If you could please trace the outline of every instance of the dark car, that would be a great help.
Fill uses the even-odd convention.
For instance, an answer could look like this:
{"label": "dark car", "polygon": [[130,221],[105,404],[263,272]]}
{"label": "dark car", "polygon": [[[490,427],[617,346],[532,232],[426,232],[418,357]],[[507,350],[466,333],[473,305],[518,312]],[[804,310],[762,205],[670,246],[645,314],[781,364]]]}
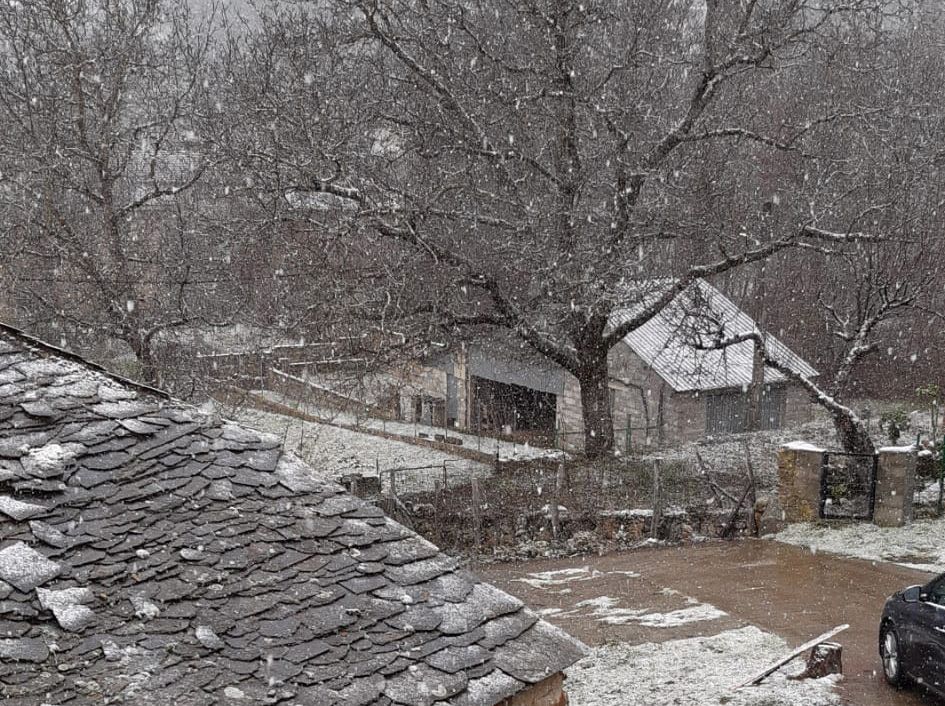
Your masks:
{"label": "dark car", "polygon": [[889,683],[897,687],[912,682],[928,688],[945,698],[945,573],[925,585],[906,588],[890,597],[884,607],[879,636],[879,649],[885,677]]}

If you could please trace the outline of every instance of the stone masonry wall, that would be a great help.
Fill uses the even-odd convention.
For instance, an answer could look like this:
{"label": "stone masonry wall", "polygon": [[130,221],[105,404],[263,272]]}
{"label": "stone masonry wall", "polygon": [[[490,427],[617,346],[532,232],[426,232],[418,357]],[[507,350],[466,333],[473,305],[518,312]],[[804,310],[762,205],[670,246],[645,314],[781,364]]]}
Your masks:
{"label": "stone masonry wall", "polygon": [[913,495],[916,465],[916,455],[913,447],[880,449],[877,471],[875,503],[873,523],[885,527],[899,527],[911,523],[913,514]]}
{"label": "stone masonry wall", "polygon": [[666,435],[672,443],[686,443],[696,441],[703,438],[706,433],[706,405],[704,396],[697,393],[668,393]]}
{"label": "stone masonry wall", "polygon": [[821,488],[821,473],[823,462],[823,450],[815,447],[803,444],[795,444],[782,447],[778,454],[779,502],[781,513],[781,520],[786,523],[810,522],[818,519]]}
{"label": "stone masonry wall", "polygon": [[501,702],[499,706],[567,706],[568,699],[563,687],[564,679],[563,673],[559,672],[539,682],[527,689]]}
{"label": "stone masonry wall", "polygon": [[813,417],[814,405],[805,389],[796,384],[791,384],[787,386],[785,408],[785,413],[783,423],[783,427],[796,427],[811,421]]}

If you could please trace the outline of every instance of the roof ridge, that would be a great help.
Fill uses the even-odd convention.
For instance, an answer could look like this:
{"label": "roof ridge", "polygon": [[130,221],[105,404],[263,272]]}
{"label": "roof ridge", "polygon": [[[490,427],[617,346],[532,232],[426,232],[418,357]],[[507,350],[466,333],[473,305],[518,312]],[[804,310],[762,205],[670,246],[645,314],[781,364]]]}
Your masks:
{"label": "roof ridge", "polygon": [[172,395],[168,392],[128,378],[113,372],[101,365],[93,362],[76,353],[46,342],[18,328],[0,321],[0,333],[18,340],[31,348],[84,366],[109,378],[125,386],[168,400],[173,399]]}

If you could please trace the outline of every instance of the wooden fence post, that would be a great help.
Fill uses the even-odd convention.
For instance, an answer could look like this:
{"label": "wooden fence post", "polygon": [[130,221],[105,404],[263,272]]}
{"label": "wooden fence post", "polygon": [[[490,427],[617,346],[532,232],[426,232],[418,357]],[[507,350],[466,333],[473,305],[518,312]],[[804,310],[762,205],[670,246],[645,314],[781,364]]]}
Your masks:
{"label": "wooden fence post", "polygon": [[442,523],[439,521],[440,509],[443,501],[442,498],[443,497],[441,485],[439,480],[434,479],[434,491],[433,514],[433,530],[439,539],[442,535],[440,528]]}
{"label": "wooden fence post", "polygon": [[557,469],[551,508],[552,535],[554,539],[558,538],[560,527],[560,523],[559,508],[561,495],[563,491],[565,478],[564,467],[564,463],[560,462]]}
{"label": "wooden fence post", "polygon": [[751,457],[750,446],[746,440],[744,446],[746,458],[746,468],[749,484],[749,491],[747,499],[749,504],[748,519],[747,521],[749,533],[757,537],[760,533],[760,528],[755,521],[754,512],[757,502],[756,481]]}
{"label": "wooden fence post", "polygon": [[477,548],[481,543],[481,497],[478,479],[474,477],[471,482],[473,522],[474,538]]}
{"label": "wooden fence post", "polygon": [[396,492],[395,479],[396,477],[394,469],[390,469],[389,474],[389,478],[390,492],[391,496],[396,497],[397,493]]}
{"label": "wooden fence post", "polygon": [[448,487],[447,464],[446,459],[443,462],[443,486],[444,492]]}
{"label": "wooden fence post", "polygon": [[658,539],[659,526],[661,523],[662,510],[661,469],[661,459],[655,459],[653,463],[653,504],[651,530],[651,538]]}
{"label": "wooden fence post", "polygon": [[945,498],[945,433],[942,436],[942,447],[939,453],[938,484],[938,516],[942,517],[942,503]]}

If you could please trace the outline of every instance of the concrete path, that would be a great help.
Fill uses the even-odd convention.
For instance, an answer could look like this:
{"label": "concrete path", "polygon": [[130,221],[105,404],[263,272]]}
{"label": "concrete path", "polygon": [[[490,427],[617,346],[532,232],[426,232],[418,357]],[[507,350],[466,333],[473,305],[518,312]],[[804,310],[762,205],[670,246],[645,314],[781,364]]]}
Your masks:
{"label": "concrete path", "polygon": [[[798,645],[841,623],[849,623],[851,628],[837,638],[843,646],[844,679],[841,693],[846,702],[858,706],[913,706],[938,703],[929,696],[910,691],[898,692],[884,684],[877,649],[878,620],[886,597],[905,586],[926,581],[931,575],[891,564],[843,558],[766,540],[741,540],[621,553],[603,556],[479,566],[473,568],[479,575],[529,603],[549,619],[591,645],[614,639],[636,643],[713,634],[748,623],[779,635],[790,644]],[[678,610],[681,605],[711,604],[728,614],[722,619],[689,622],[668,629],[643,626],[634,619],[616,625],[593,606],[574,609],[581,601],[598,601],[603,596],[619,599],[619,606],[634,610],[661,611]]]}

